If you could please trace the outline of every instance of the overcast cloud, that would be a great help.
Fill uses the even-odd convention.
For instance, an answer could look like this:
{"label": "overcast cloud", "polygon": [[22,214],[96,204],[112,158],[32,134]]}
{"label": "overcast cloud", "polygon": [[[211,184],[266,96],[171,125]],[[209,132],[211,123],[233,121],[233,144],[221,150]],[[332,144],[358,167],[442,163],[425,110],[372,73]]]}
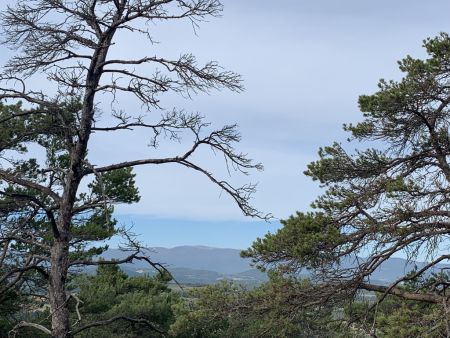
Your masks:
{"label": "overcast cloud", "polygon": [[[240,183],[248,181],[259,182],[259,188],[253,203],[264,212],[271,212],[278,218],[284,218],[298,210],[306,210],[320,191],[317,185],[301,174],[309,161],[315,160],[318,147],[327,145],[336,140],[345,141],[346,136],[341,130],[342,123],[358,121],[357,96],[375,92],[379,78],[398,79],[400,75],[395,62],[408,54],[418,57],[424,56],[420,41],[442,31],[449,32],[450,2],[443,0],[426,1],[296,0],[223,0],[225,9],[222,17],[203,24],[195,37],[189,24],[168,22],[152,27],[155,39],[161,42],[153,46],[143,45],[141,38],[131,35],[120,37],[113,52],[117,55],[126,54],[136,56],[160,54],[175,57],[190,51],[202,61],[216,60],[227,69],[243,74],[246,89],[245,93],[213,92],[209,95],[199,95],[190,100],[170,96],[162,99],[167,109],[176,106],[203,113],[217,128],[223,124],[237,123],[244,138],[239,149],[265,165],[265,171],[244,178],[234,174],[229,180]],[[155,219],[186,220],[204,222],[220,221],[220,225],[246,222],[235,204],[205,178],[175,166],[137,168],[137,180],[142,196],[141,202],[135,205],[118,207],[116,212],[124,219]],[[152,154],[142,133],[127,134],[125,142],[116,138],[94,138],[90,155],[96,165],[124,159],[147,157]],[[152,245],[203,244],[222,246],[241,247],[251,239],[267,231],[268,227],[262,226],[257,230],[246,231],[243,242],[233,242],[232,233],[222,235],[222,241],[210,241],[204,233],[183,243],[182,234],[178,241],[158,241],[157,236],[148,237]],[[119,102],[123,109],[130,111],[141,108],[136,102],[123,97]],[[210,163],[210,155],[203,154],[197,158],[200,163],[217,167],[216,158]],[[5,62],[10,52],[1,47],[0,62]],[[166,223],[160,234],[170,230]],[[178,149],[172,146],[159,151]]]}

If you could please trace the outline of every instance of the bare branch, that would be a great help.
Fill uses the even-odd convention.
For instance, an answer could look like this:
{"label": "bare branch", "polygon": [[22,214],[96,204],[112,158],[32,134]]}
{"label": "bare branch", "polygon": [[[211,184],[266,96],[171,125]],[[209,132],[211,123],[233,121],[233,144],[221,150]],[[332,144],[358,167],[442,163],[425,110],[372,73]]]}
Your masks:
{"label": "bare branch", "polygon": [[56,202],[60,202],[60,196],[47,187],[31,181],[17,176],[8,172],[4,170],[0,170],[0,179],[16,184],[42,192],[45,196],[49,196],[53,198]]}
{"label": "bare branch", "polygon": [[98,321],[85,325],[71,332],[74,335],[91,328],[100,326],[104,326],[120,320],[126,321],[135,324],[140,324],[145,326],[156,332],[162,334],[160,335],[165,335],[165,332],[159,329],[156,325],[152,323],[148,320],[144,318],[134,318],[122,315],[118,315],[106,320]]}
{"label": "bare branch", "polygon": [[363,283],[359,285],[363,289],[370,291],[374,291],[384,293],[388,293],[397,296],[406,300],[420,301],[425,302],[438,304],[442,303],[443,297],[434,294],[414,293],[398,288],[394,287],[392,288],[384,286],[376,285],[367,283]]}
{"label": "bare branch", "polygon": [[29,327],[36,329],[48,335],[51,335],[51,331],[47,328],[44,326],[39,324],[22,321],[21,321],[9,332],[9,336],[12,337],[16,337],[16,336],[18,332],[17,331],[22,328]]}

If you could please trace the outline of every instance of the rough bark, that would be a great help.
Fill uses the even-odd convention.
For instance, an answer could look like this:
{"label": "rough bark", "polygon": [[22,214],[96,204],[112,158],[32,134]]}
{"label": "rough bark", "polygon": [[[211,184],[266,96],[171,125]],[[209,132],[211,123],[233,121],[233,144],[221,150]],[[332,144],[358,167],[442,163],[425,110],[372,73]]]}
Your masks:
{"label": "rough bark", "polygon": [[51,313],[52,333],[52,337],[59,338],[66,338],[71,337],[70,333],[69,310],[67,305],[66,282],[68,267],[68,242],[67,235],[59,239],[55,240],[51,250],[51,266],[49,282],[49,297]]}

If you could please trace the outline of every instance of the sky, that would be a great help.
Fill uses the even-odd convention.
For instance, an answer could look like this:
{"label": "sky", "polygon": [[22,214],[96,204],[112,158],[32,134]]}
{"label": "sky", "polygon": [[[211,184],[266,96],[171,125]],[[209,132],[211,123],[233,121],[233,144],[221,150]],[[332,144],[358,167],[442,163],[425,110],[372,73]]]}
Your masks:
{"label": "sky", "polygon": [[[271,223],[245,218],[233,201],[205,178],[188,170],[174,166],[136,168],[137,182],[142,198],[138,204],[116,207],[116,217],[122,225],[131,226],[142,242],[147,246],[171,247],[181,245],[202,245],[244,249],[257,237],[280,228],[279,219],[284,219],[297,211],[309,210],[309,205],[320,193],[320,187],[302,174],[307,164],[316,159],[318,148],[336,141],[345,142],[346,136],[342,129],[342,123],[358,121],[361,117],[357,105],[358,95],[375,93],[379,78],[399,79],[401,75],[395,62],[408,54],[423,58],[422,40],[450,30],[450,2],[443,0],[381,0],[377,1],[337,0],[223,0],[224,10],[222,17],[203,22],[195,35],[190,24],[183,22],[167,22],[150,27],[159,44],[146,46],[137,35],[119,36],[112,53],[119,56],[125,53],[130,56],[158,55],[176,57],[184,53],[193,53],[201,61],[216,60],[225,68],[243,75],[245,91],[239,94],[224,91],[198,95],[189,100],[173,96],[163,97],[163,104],[168,108],[174,106],[201,113],[215,126],[237,123],[242,136],[238,149],[264,165],[265,171],[252,173],[247,177],[232,173],[228,180],[237,184],[248,182],[258,183],[258,190],[252,202],[259,210],[275,215]],[[149,156],[146,134],[135,132],[116,137],[93,137],[90,154],[97,165]],[[200,155],[197,160],[204,166],[215,168],[219,175],[226,175],[222,161],[209,153]],[[137,110],[140,105],[124,97],[119,103],[124,109]],[[0,46],[0,63],[4,63],[12,52]],[[169,146],[160,151],[175,151],[177,146]],[[118,245],[119,240],[113,239],[112,246]],[[0,5],[0,10],[9,0]]]}

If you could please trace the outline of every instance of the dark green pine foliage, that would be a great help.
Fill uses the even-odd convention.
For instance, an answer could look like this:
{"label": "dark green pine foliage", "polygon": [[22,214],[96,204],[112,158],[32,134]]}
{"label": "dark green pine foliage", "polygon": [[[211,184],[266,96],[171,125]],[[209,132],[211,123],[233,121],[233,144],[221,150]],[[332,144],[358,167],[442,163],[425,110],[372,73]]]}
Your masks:
{"label": "dark green pine foliage", "polygon": [[192,289],[187,300],[174,306],[177,321],[171,326],[170,335],[179,338],[191,338],[266,337],[278,338],[285,337],[311,338],[338,337],[358,337],[358,335],[336,321],[333,306],[305,307],[299,295],[306,295],[311,289],[311,282],[307,280],[298,281],[290,278],[284,278],[276,273],[270,273],[270,281],[252,289],[227,281],[205,287]]}
{"label": "dark green pine foliage", "polygon": [[26,300],[20,298],[20,295],[16,292],[12,290],[12,291],[7,292],[2,296],[0,310],[0,337],[7,337],[9,332],[17,322],[20,317],[22,306],[26,301]]}
{"label": "dark green pine foliage", "polygon": [[[78,304],[79,310],[82,320],[74,326],[74,330],[86,324],[98,322],[119,316],[130,318],[137,318],[148,321],[148,323],[133,323],[126,320],[118,320],[106,326],[93,327],[80,333],[78,337],[160,337],[165,336],[155,331],[167,332],[174,319],[172,308],[180,299],[178,294],[171,291],[167,284],[172,278],[168,275],[163,273],[152,277],[146,275],[138,276],[128,276],[116,265],[98,266],[97,274],[92,276],[84,275],[76,278],[72,286],[77,289],[79,298],[84,302]],[[74,299],[71,303],[73,319],[75,323],[77,319],[76,307],[77,303]],[[156,330],[151,329],[149,323],[153,326]]]}
{"label": "dark green pine foliage", "polygon": [[[351,134],[347,144],[335,143],[319,150],[319,159],[309,164],[305,174],[321,184],[325,192],[311,204],[315,210],[309,213],[298,213],[284,222],[282,230],[255,241],[252,247],[243,253],[261,267],[277,267],[286,272],[297,273],[303,269],[313,268],[321,289],[310,296],[327,301],[339,296],[350,297],[358,288],[393,293],[404,298],[441,304],[445,303],[447,295],[445,281],[440,281],[433,287],[421,289],[419,293],[405,292],[398,288],[399,283],[429,276],[438,263],[445,263],[450,257],[447,253],[450,227],[450,37],[444,33],[424,41],[424,47],[429,57],[424,60],[408,56],[398,64],[405,77],[398,81],[379,80],[379,91],[372,95],[364,95],[359,98],[359,106],[363,114],[360,123],[344,125],[344,129]],[[403,276],[389,287],[371,284],[370,277],[387,259],[400,252],[405,253],[410,260],[427,258],[429,264],[418,269],[414,275]]]}
{"label": "dark green pine foliage", "polygon": [[[374,308],[374,303],[361,300],[356,301],[350,304],[345,307],[345,318],[350,319],[355,328],[362,332],[382,338],[396,337],[400,338],[417,337],[430,338],[447,337],[450,331],[449,320],[446,307],[441,304],[435,304],[419,301],[404,300],[394,296],[388,295],[382,302],[378,304],[375,311],[369,311]],[[443,281],[449,282],[449,275],[446,273],[434,273],[430,276],[420,278],[404,283],[400,288],[406,291],[413,292],[417,292],[420,290],[428,291],[432,285],[436,285]],[[381,293],[376,293],[377,301],[385,296]],[[412,270],[410,276],[417,272]]]}

